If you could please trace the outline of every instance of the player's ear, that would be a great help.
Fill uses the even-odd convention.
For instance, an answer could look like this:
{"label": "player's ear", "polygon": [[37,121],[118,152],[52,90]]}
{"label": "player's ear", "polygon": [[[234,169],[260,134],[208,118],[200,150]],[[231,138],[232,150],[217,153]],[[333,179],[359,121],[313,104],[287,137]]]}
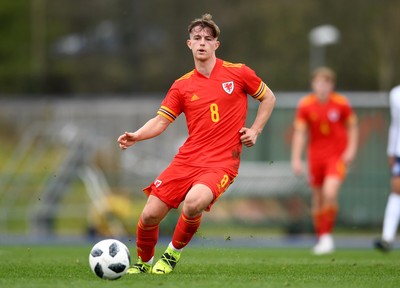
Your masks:
{"label": "player's ear", "polygon": [[215,44],[215,50],[217,50],[218,49],[220,45],[220,41],[216,41]]}
{"label": "player's ear", "polygon": [[189,38],[186,43],[187,43],[188,48],[191,49],[191,41]]}

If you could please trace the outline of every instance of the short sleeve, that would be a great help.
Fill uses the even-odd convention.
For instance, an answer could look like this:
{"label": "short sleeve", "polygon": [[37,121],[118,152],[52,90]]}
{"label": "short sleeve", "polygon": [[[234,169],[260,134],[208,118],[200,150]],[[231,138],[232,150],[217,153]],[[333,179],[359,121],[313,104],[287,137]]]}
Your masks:
{"label": "short sleeve", "polygon": [[172,122],[181,114],[183,109],[182,107],[181,94],[179,90],[176,86],[177,85],[173,84],[162,102],[157,114],[162,116],[166,118],[170,121]]}
{"label": "short sleeve", "polygon": [[267,86],[261,79],[261,78],[257,76],[254,70],[245,65],[243,65],[242,70],[242,74],[244,82],[244,85],[246,93],[250,95],[255,99],[259,100],[263,97],[266,92],[268,87]]}

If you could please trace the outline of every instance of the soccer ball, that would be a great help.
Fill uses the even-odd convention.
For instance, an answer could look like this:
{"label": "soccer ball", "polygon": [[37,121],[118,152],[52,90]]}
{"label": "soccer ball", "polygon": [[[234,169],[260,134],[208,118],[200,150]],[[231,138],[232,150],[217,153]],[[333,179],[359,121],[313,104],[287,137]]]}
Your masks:
{"label": "soccer ball", "polygon": [[123,276],[126,272],[130,265],[130,254],[128,248],[121,242],[117,240],[113,239],[107,239],[101,241],[94,245],[90,253],[89,258],[89,262],[91,270],[99,277],[103,279],[114,280],[119,278]]}

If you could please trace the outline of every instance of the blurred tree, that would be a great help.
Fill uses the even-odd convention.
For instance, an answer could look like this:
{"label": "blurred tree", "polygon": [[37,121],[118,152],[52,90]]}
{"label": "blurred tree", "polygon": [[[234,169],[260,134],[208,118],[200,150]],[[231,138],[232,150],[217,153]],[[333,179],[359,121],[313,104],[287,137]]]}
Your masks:
{"label": "blurred tree", "polygon": [[344,90],[386,90],[399,82],[400,43],[397,39],[400,27],[400,17],[396,17],[400,9],[400,1],[392,0],[328,0],[324,1],[314,0],[223,0],[217,1],[171,0],[167,1],[159,0],[146,1],[138,0],[89,0],[85,1],[41,0],[17,0],[0,2],[0,30],[2,37],[0,41],[0,93],[6,94],[54,93],[67,95],[82,94],[96,96],[109,93],[134,93],[165,92],[174,80],[194,67],[190,52],[186,46],[187,26],[192,19],[206,12],[212,13],[222,32],[220,38],[222,44],[218,56],[229,61],[247,63],[276,91],[308,90],[310,44],[308,40],[310,30],[319,25],[330,24],[338,28],[341,34],[340,43],[326,47],[326,63],[338,72],[338,88]]}
{"label": "blurred tree", "polygon": [[400,44],[396,35],[400,35],[400,19],[399,15],[400,7],[400,1],[390,0],[384,10],[379,4],[374,11],[370,12],[376,16],[371,31],[372,36],[378,53],[377,57],[378,61],[376,68],[379,88],[386,90],[390,89],[394,85],[400,84],[400,73],[399,69],[400,61]]}
{"label": "blurred tree", "polygon": [[2,1],[0,5],[0,89],[1,93],[20,92],[29,91],[30,61],[30,26],[29,19],[30,7],[28,1]]}

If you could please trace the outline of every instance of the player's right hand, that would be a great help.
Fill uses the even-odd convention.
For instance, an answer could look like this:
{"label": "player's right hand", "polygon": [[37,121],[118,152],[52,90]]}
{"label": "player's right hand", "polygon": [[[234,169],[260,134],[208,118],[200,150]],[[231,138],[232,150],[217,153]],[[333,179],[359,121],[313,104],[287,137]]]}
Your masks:
{"label": "player's right hand", "polygon": [[137,142],[137,138],[135,133],[133,133],[125,132],[125,133],[118,137],[117,142],[119,143],[119,147],[123,150],[124,150],[133,145]]}
{"label": "player's right hand", "polygon": [[303,165],[301,161],[296,160],[292,160],[291,165],[292,165],[292,169],[295,175],[298,176],[303,174]]}

